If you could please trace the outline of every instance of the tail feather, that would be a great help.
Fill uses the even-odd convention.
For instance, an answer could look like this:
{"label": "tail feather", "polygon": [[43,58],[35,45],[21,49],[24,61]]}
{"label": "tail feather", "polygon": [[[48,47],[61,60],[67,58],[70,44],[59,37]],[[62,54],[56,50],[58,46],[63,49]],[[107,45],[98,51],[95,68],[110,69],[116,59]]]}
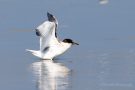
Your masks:
{"label": "tail feather", "polygon": [[41,52],[39,51],[34,50],[26,49],[26,51],[31,52],[33,55],[38,57],[41,58]]}
{"label": "tail feather", "polygon": [[26,51],[28,51],[32,53],[36,52],[38,51],[34,50],[26,49]]}

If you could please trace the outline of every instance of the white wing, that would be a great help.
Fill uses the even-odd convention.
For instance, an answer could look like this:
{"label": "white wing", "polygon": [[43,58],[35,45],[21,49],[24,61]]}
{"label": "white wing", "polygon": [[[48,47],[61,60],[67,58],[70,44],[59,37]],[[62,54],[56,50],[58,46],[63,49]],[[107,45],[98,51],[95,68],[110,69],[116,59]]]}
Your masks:
{"label": "white wing", "polygon": [[[42,24],[36,29],[36,33],[39,37],[40,35],[40,49],[42,52],[47,51],[47,49],[51,46],[53,46],[59,44],[59,42],[56,36],[56,31],[57,25],[55,21],[54,20],[52,21],[46,21]],[[48,20],[51,18],[47,17],[50,18]]]}

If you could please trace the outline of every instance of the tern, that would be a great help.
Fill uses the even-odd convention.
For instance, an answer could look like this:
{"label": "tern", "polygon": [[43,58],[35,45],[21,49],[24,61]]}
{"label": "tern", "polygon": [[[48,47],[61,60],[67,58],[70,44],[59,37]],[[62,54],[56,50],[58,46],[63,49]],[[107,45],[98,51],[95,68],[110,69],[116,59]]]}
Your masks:
{"label": "tern", "polygon": [[56,18],[56,17],[51,14],[47,12],[47,14],[48,20],[44,22],[35,29],[36,33],[36,34],[40,39],[40,50],[35,50],[25,49],[28,51],[32,53],[33,55],[38,57],[42,59],[51,59],[51,60],[56,57],[62,54],[66,51],[73,45],[79,45],[79,44],[75,42],[71,39],[65,39],[62,41],[60,41],[57,37],[57,32],[58,22]]}

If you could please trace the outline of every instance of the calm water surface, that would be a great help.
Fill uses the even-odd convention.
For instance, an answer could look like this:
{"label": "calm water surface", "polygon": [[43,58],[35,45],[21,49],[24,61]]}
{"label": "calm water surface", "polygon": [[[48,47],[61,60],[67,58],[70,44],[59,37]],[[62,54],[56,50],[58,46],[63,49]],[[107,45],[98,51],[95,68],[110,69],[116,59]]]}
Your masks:
{"label": "calm water surface", "polygon": [[[134,6],[135,0],[108,0],[108,3],[104,4],[100,4],[99,0],[40,0],[36,1],[30,0],[0,0],[0,39],[1,43],[0,52],[0,90],[135,90],[135,26],[135,10],[134,12],[135,4]],[[63,55],[59,57],[53,61],[49,60],[45,60],[41,61],[24,50],[28,48],[31,49],[39,49],[39,38],[35,34],[34,29],[41,23],[46,19],[46,12],[48,11],[53,14],[58,18],[59,24],[58,35],[61,40],[65,38],[71,38],[80,44],[79,46],[75,46]]]}

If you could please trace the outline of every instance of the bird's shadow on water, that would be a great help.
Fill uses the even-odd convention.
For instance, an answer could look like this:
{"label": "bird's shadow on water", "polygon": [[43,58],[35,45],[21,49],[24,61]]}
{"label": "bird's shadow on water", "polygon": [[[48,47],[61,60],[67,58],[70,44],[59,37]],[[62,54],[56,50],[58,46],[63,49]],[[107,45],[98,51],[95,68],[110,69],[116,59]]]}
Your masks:
{"label": "bird's shadow on water", "polygon": [[37,82],[35,86],[37,87],[37,90],[67,90],[67,88],[69,87],[68,83],[69,85],[69,81],[68,81],[70,73],[70,69],[69,69],[64,65],[61,63],[57,62],[57,60],[53,61],[55,60],[38,60],[38,61],[31,64],[31,66],[34,76],[35,81]]}

